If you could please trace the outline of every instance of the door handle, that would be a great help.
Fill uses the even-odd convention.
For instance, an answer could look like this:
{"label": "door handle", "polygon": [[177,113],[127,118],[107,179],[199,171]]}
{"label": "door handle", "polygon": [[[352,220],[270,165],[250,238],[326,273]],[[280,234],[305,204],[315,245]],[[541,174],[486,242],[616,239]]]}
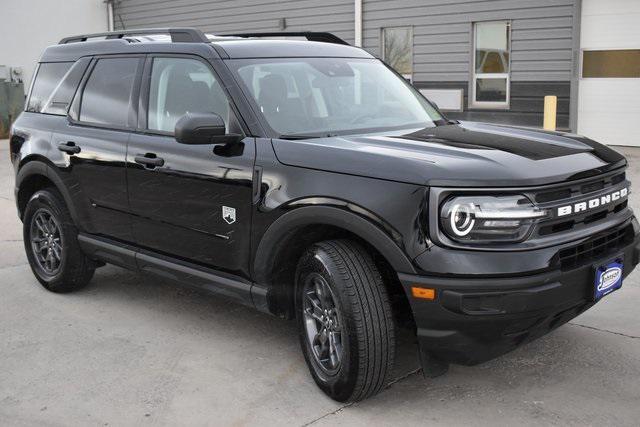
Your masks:
{"label": "door handle", "polygon": [[149,168],[153,168],[164,165],[164,159],[158,157],[153,153],[147,153],[143,155],[141,154],[137,155],[134,159],[136,163],[141,164]]}
{"label": "door handle", "polygon": [[59,150],[68,154],[71,155],[77,154],[81,152],[81,148],[78,146],[72,141],[69,141],[65,143],[64,142],[59,144],[58,147]]}

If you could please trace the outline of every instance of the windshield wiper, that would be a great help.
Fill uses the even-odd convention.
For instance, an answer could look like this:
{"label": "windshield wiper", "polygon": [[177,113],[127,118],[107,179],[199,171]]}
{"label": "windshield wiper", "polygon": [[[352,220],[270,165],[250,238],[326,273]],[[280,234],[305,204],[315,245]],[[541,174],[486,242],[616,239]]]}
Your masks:
{"label": "windshield wiper", "polygon": [[292,140],[312,139],[317,138],[330,137],[335,136],[335,135],[328,133],[321,133],[319,134],[283,134],[278,137],[279,139]]}

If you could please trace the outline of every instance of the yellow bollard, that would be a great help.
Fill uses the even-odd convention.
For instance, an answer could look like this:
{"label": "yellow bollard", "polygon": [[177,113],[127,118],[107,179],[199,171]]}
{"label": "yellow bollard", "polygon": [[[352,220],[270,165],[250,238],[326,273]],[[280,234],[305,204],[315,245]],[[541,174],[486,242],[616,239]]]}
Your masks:
{"label": "yellow bollard", "polygon": [[556,131],[556,123],[557,101],[557,96],[550,95],[544,97],[544,117],[543,128],[547,130]]}

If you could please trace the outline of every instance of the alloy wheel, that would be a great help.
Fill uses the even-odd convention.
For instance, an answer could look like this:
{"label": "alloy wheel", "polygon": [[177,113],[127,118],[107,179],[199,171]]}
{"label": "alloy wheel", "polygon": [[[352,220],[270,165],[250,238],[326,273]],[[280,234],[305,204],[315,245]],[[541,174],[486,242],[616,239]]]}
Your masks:
{"label": "alloy wheel", "polygon": [[305,279],[303,297],[303,313],[308,344],[317,363],[327,374],[335,374],[341,366],[343,354],[341,315],[332,290],[324,277],[317,273],[312,273]]}
{"label": "alloy wheel", "polygon": [[58,222],[52,213],[46,209],[39,209],[32,217],[30,229],[31,245],[34,257],[39,266],[44,273],[50,276],[57,274],[60,269],[63,257],[63,253],[62,238]]}

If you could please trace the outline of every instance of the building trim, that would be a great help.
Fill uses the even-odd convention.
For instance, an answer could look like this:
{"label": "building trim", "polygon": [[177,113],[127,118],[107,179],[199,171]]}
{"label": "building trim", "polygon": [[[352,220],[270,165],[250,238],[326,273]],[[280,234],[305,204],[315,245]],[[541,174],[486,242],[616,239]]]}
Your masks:
{"label": "building trim", "polygon": [[362,35],[363,31],[362,20],[362,14],[363,0],[355,0],[354,9],[354,22],[355,42],[355,46],[362,47]]}
{"label": "building trim", "polygon": [[576,134],[578,125],[578,109],[579,83],[581,71],[581,51],[580,46],[581,22],[582,18],[581,14],[582,8],[582,0],[575,0],[574,3],[573,14],[572,37],[572,70],[570,90],[569,123],[569,129]]}

